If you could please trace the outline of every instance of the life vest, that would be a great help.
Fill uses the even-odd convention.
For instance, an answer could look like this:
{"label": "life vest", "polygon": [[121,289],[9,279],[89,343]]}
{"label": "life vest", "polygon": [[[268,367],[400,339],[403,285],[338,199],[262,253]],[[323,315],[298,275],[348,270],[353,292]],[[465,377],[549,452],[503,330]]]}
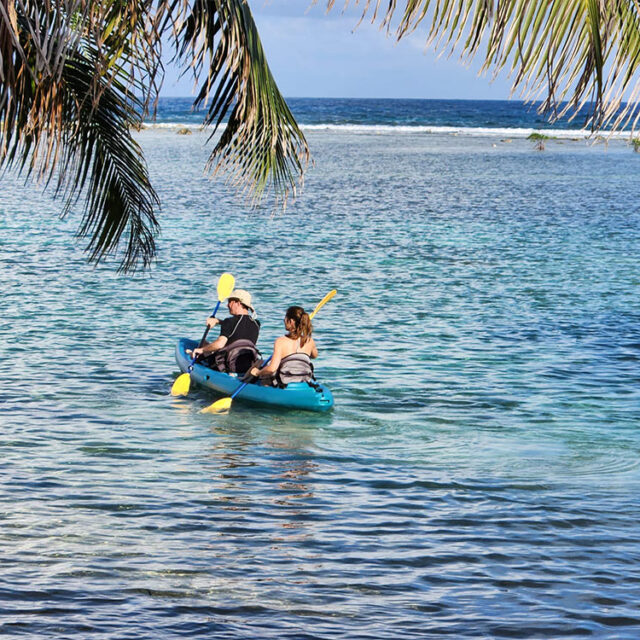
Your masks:
{"label": "life vest", "polygon": [[275,381],[279,387],[284,388],[290,383],[297,382],[306,382],[310,384],[315,380],[314,373],[314,368],[310,358],[306,353],[298,352],[282,358],[278,369],[275,375]]}
{"label": "life vest", "polygon": [[242,374],[247,372],[256,363],[261,360],[261,355],[252,341],[247,339],[241,339],[233,342],[229,345],[217,350],[209,360],[211,367],[225,373],[235,373]]}

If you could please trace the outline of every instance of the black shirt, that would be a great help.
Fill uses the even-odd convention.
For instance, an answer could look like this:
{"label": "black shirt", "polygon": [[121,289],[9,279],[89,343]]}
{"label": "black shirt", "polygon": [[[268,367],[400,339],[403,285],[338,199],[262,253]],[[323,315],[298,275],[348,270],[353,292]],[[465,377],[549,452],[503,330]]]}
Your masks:
{"label": "black shirt", "polygon": [[220,322],[221,331],[219,335],[227,337],[227,346],[237,340],[243,339],[247,339],[256,344],[258,339],[260,324],[258,320],[255,320],[248,315],[237,315],[226,318]]}

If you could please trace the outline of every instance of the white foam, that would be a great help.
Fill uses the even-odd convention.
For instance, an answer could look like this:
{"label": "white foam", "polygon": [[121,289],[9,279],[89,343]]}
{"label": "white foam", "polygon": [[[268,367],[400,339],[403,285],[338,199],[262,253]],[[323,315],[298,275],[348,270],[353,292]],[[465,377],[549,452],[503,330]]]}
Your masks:
{"label": "white foam", "polygon": [[[422,125],[376,125],[354,124],[300,124],[302,131],[326,131],[350,133],[386,135],[393,134],[421,134],[454,135],[477,137],[516,138],[526,138],[532,134],[539,134],[558,139],[592,139],[597,136],[606,138],[621,139],[627,139],[631,136],[630,132],[618,132],[603,131],[593,134],[589,129],[548,129],[493,127],[465,127]],[[194,131],[202,131],[209,132],[214,127],[192,122],[149,122],[142,125],[146,129],[170,129],[188,128]]]}
{"label": "white foam", "polygon": [[[418,125],[370,125],[344,124],[317,124],[315,125],[301,125],[301,129],[308,131],[317,131],[321,130],[369,134],[413,134],[417,133],[428,134],[455,135],[478,137],[494,137],[503,138],[508,137],[525,138],[535,133],[547,136],[551,138],[573,139],[577,138],[584,139],[594,138],[594,134],[589,129],[548,129],[493,127],[465,127]],[[624,138],[629,137],[629,132],[617,132],[613,133],[606,131],[596,134],[603,137]]]}
{"label": "white foam", "polygon": [[143,128],[148,129],[168,129],[189,128],[195,130],[202,129],[202,123],[186,122],[143,122]]}

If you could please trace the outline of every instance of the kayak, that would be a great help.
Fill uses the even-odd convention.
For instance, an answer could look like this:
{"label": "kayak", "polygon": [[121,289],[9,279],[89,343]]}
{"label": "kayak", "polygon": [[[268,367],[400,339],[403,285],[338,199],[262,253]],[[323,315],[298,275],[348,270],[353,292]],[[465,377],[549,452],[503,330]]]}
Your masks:
{"label": "kayak", "polygon": [[[312,386],[304,382],[289,383],[284,389],[252,383],[247,385],[238,395],[235,400],[256,403],[285,408],[324,412],[332,408],[334,401],[330,390],[322,384],[316,383]],[[219,372],[201,364],[195,363],[190,375],[193,381],[222,395],[230,396],[242,383],[241,376]],[[178,341],[176,348],[176,360],[182,372],[186,372],[193,359],[185,351],[198,347],[198,341],[183,338]]]}

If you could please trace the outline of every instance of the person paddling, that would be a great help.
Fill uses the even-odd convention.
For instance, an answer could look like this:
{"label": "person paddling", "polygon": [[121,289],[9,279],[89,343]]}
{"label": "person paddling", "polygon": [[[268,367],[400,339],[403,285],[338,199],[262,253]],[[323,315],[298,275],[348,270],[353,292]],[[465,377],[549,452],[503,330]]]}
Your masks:
{"label": "person paddling", "polygon": [[191,353],[193,357],[206,357],[221,349],[229,346],[239,340],[247,340],[255,345],[258,339],[260,327],[260,322],[252,316],[256,313],[252,305],[252,299],[250,293],[241,289],[234,289],[229,296],[227,303],[228,309],[231,316],[221,321],[217,318],[209,317],[206,324],[211,329],[220,323],[220,335],[214,342],[206,343],[200,348],[193,349]]}
{"label": "person paddling", "polygon": [[318,357],[318,351],[312,335],[313,327],[309,316],[301,306],[290,306],[285,314],[284,323],[287,334],[276,339],[274,344],[273,355],[268,365],[261,368],[253,366],[245,377],[271,378],[274,376],[280,387],[292,382],[312,381],[313,377],[313,366],[310,360]]}

